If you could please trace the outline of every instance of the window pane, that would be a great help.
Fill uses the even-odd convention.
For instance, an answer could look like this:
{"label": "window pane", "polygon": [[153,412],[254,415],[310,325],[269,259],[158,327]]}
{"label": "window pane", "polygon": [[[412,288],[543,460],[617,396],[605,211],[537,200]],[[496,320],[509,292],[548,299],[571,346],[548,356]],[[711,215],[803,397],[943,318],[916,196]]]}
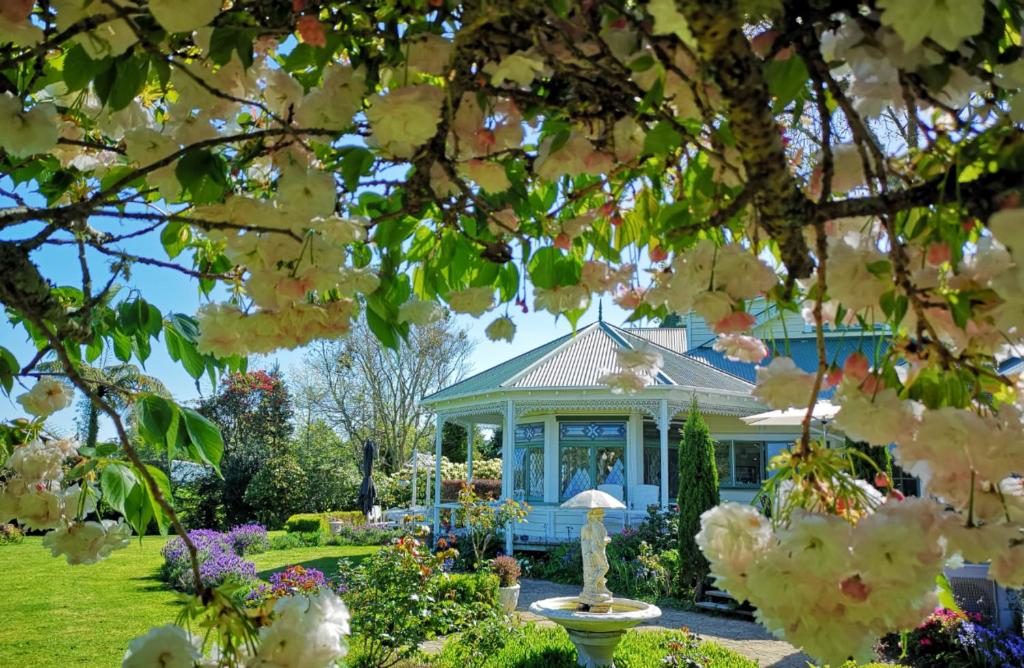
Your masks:
{"label": "window pane", "polygon": [[513,468],[513,498],[520,500],[525,500],[525,491],[526,485],[525,480],[526,460],[528,449],[518,447],[514,449]]}
{"label": "window pane", "polygon": [[733,484],[731,476],[730,459],[730,442],[716,442],[715,447],[715,459],[719,482],[719,486],[729,486]]}
{"label": "window pane", "polygon": [[735,442],[734,446],[736,485],[750,486],[761,485],[763,469],[762,443],[753,443]]}
{"label": "window pane", "polygon": [[660,485],[660,448],[656,447],[644,447],[644,478],[643,483],[650,485]]}
{"label": "window pane", "polygon": [[590,472],[590,449],[582,447],[561,447],[560,452],[560,489],[561,499],[565,500],[580,492],[593,488]]}
{"label": "window pane", "polygon": [[670,502],[678,498],[679,482],[679,451],[678,447],[670,447],[668,460],[669,496]]}
{"label": "window pane", "polygon": [[626,482],[624,455],[624,448],[599,448],[596,453],[597,467],[597,484],[615,484],[625,486]]}
{"label": "window pane", "polygon": [[543,448],[535,447],[528,450],[528,457],[529,463],[527,469],[528,473],[527,488],[527,500],[542,500],[544,496],[544,477]]}

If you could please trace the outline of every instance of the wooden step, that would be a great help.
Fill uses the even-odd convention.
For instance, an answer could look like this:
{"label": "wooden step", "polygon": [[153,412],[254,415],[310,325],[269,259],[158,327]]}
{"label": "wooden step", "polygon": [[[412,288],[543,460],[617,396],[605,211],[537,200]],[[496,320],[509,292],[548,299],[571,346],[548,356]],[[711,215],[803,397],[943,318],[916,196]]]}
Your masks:
{"label": "wooden step", "polygon": [[735,603],[735,600],[733,596],[727,592],[715,589],[704,590],[703,595],[708,598],[715,599],[720,599],[727,602],[731,601]]}
{"label": "wooden step", "polygon": [[753,610],[745,607],[740,607],[734,603],[720,603],[712,601],[703,600],[695,603],[696,608],[713,612],[737,615],[749,618],[753,618]]}

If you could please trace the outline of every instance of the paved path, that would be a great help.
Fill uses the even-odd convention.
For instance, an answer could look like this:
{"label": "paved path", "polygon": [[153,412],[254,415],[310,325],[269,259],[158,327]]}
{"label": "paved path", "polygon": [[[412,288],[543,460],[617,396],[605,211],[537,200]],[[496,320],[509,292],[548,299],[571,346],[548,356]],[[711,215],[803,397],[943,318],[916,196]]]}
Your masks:
{"label": "paved path", "polygon": [[[693,612],[662,607],[662,617],[653,623],[640,626],[637,630],[676,630],[684,626],[703,637],[754,660],[765,668],[805,668],[810,658],[788,643],[776,639],[756,623],[730,617]],[[580,592],[578,586],[556,584],[542,580],[522,579],[518,611],[524,621],[536,621],[540,625],[548,625],[552,623],[527,611],[531,603],[542,598],[576,595]]]}

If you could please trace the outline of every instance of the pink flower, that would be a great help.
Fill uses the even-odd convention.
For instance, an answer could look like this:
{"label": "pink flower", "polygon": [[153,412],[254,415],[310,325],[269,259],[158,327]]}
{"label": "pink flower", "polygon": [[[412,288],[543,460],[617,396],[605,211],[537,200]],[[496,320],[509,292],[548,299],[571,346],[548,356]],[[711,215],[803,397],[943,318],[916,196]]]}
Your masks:
{"label": "pink flower", "polygon": [[758,363],[768,355],[767,347],[760,339],[742,334],[724,334],[719,336],[713,346],[714,350],[723,353],[728,360]]}
{"label": "pink flower", "polygon": [[863,382],[867,377],[870,370],[870,363],[867,357],[862,353],[856,352],[847,357],[843,367],[843,375],[854,379],[859,382]]}
{"label": "pink flower", "polygon": [[296,24],[296,28],[302,39],[306,43],[312,46],[322,47],[326,45],[326,35],[323,26],[316,17],[310,15],[306,15],[299,18]]}
{"label": "pink flower", "polygon": [[751,328],[756,322],[756,318],[751,314],[744,311],[734,311],[725,317],[717,321],[714,325],[713,329],[718,334],[732,334],[745,332]]}

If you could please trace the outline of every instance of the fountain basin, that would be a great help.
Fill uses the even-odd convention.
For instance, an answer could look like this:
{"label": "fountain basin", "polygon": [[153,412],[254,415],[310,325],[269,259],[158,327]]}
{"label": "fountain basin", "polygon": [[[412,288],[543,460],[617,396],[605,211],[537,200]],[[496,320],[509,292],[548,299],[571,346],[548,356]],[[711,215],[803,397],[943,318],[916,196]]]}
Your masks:
{"label": "fountain basin", "polygon": [[642,623],[661,617],[661,610],[656,606],[645,602],[628,599],[614,599],[609,611],[600,613],[582,612],[576,609],[579,603],[578,597],[571,596],[539,600],[530,605],[530,611],[546,618],[564,627],[578,650],[578,665],[587,668],[614,668],[613,656],[616,647],[627,630]]}

